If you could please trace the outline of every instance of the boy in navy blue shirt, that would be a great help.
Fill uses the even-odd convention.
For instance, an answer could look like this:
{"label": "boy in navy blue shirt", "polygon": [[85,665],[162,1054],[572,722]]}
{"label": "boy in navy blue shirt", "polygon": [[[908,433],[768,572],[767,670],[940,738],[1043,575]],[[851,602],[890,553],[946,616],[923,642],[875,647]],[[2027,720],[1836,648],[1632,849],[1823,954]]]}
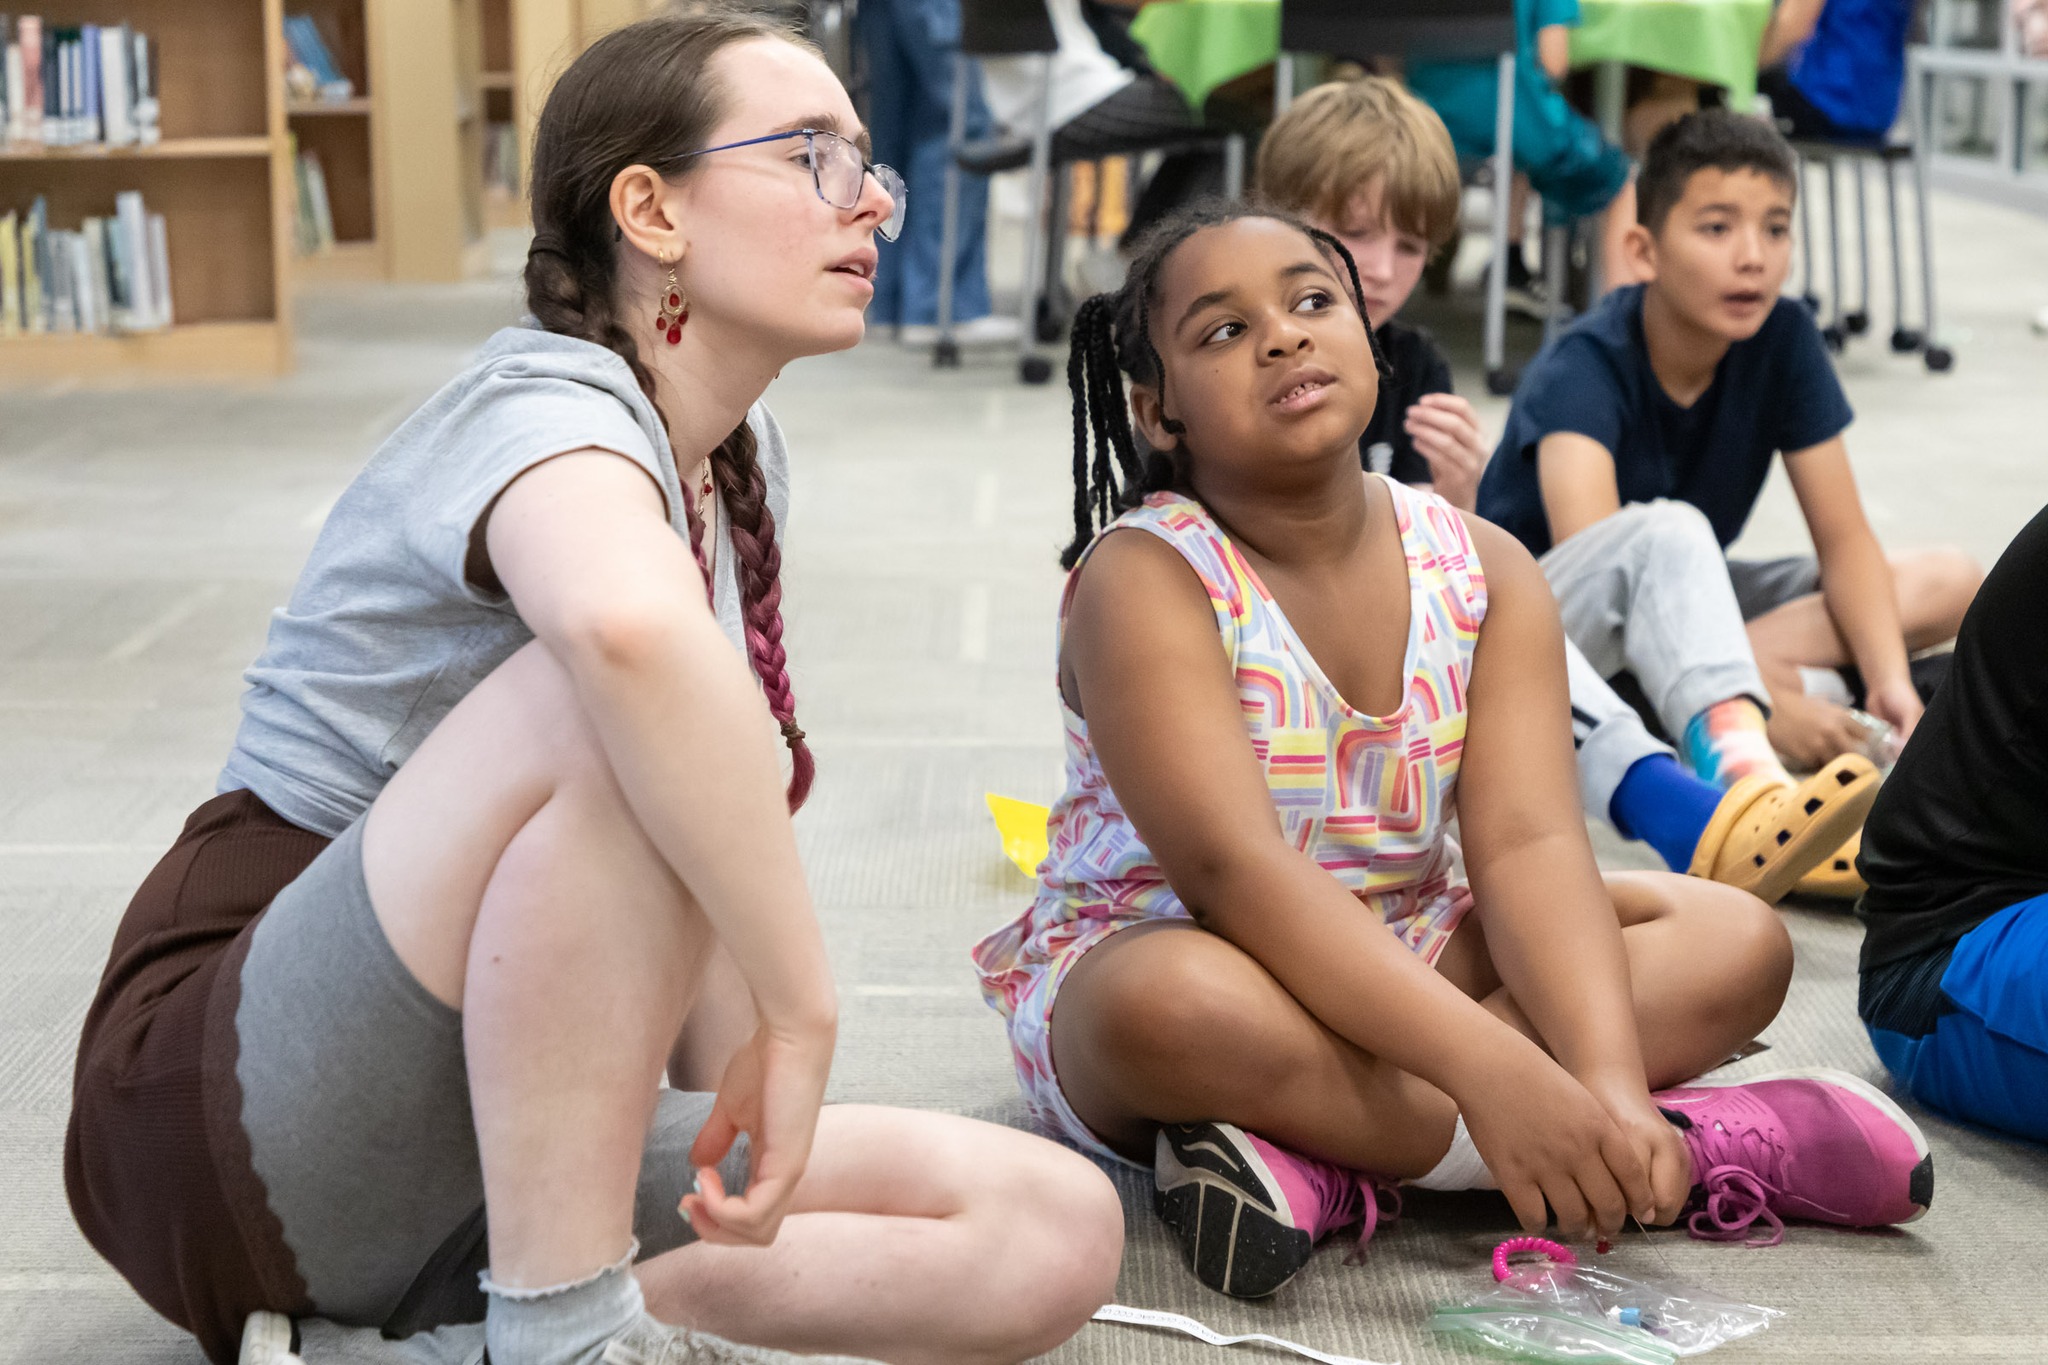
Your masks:
{"label": "boy in navy blue shirt", "polygon": [[[1502,440],[1482,482],[1478,509],[1541,555],[1571,637],[1603,676],[1630,670],[1696,774],[1727,785],[1746,777],[1789,783],[1774,749],[1803,767],[1818,768],[1861,747],[1866,735],[1844,706],[1805,694],[1801,670],[1860,669],[1868,712],[1909,735],[1923,709],[1907,670],[1908,652],[1952,637],[1982,575],[1968,558],[1950,550],[1885,557],[1863,513],[1841,435],[1852,416],[1809,315],[1779,293],[1789,268],[1796,167],[1785,141],[1762,122],[1713,109],[1678,120],[1653,141],[1637,184],[1638,222],[1625,239],[1637,276],[1649,282],[1616,290],[1547,349],[1523,376]],[[1817,555],[1761,563],[1724,559],[1754,506],[1774,457],[1783,458]]]}

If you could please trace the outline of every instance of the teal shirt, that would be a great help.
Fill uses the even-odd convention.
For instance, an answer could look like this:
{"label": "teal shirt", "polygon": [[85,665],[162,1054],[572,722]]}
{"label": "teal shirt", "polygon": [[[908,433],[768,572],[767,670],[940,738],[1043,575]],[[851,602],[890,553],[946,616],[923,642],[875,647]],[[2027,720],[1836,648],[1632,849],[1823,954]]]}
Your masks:
{"label": "teal shirt", "polygon": [[[1433,108],[1446,123],[1460,157],[1477,159],[1493,155],[1496,114],[1497,62],[1484,59],[1413,61],[1406,70],[1409,89]],[[1546,132],[1572,113],[1543,70],[1538,51],[1537,32],[1552,25],[1577,27],[1581,19],[1578,0],[1515,0],[1517,43],[1515,138],[1518,144],[1528,139],[1541,146],[1547,139]]]}

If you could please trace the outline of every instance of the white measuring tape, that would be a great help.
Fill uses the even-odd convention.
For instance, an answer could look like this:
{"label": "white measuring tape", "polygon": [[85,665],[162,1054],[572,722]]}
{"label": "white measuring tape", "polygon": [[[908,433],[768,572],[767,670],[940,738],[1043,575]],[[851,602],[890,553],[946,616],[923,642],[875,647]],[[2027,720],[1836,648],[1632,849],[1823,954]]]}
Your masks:
{"label": "white measuring tape", "polygon": [[1227,1335],[1214,1331],[1194,1319],[1174,1313],[1110,1304],[1095,1312],[1093,1320],[1176,1331],[1215,1346],[1224,1347],[1241,1344],[1257,1344],[1275,1346],[1324,1365],[1380,1365],[1380,1363],[1321,1351],[1287,1340],[1262,1333]]}

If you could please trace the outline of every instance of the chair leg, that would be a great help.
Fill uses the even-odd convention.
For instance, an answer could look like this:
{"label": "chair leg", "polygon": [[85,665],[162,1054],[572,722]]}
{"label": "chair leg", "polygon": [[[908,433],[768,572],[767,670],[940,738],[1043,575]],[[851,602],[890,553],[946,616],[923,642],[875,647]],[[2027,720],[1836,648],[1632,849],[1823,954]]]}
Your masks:
{"label": "chair leg", "polygon": [[1285,114],[1293,101],[1295,72],[1294,56],[1289,52],[1281,51],[1276,55],[1273,113],[1275,120]]}
{"label": "chair leg", "polygon": [[1565,297],[1568,287],[1568,260],[1572,230],[1571,225],[1557,224],[1546,229],[1543,251],[1544,275],[1547,295],[1542,343],[1547,346],[1561,326],[1569,310]]}
{"label": "chair leg", "polygon": [[1033,134],[1024,253],[1024,277],[1020,311],[1020,378],[1027,384],[1049,383],[1052,373],[1051,361],[1040,352],[1035,326],[1043,291],[1043,261],[1052,141],[1051,106],[1053,75],[1053,55],[1044,56],[1040,95]]}
{"label": "chair leg", "polygon": [[1808,162],[1806,158],[1795,153],[1795,168],[1798,178],[1798,201],[1802,284],[1801,299],[1818,321],[1819,299],[1815,291],[1814,238],[1812,228],[1810,205],[1810,179],[1807,175]]}
{"label": "chair leg", "polygon": [[1051,168],[1049,185],[1046,248],[1044,256],[1044,283],[1035,315],[1025,323],[1034,329],[1037,341],[1049,344],[1057,340],[1063,330],[1062,321],[1066,308],[1065,265],[1074,197],[1074,163],[1062,163]]}
{"label": "chair leg", "polygon": [[1233,133],[1226,138],[1224,144],[1224,196],[1233,201],[1243,198],[1246,172],[1246,140],[1243,134]]}
{"label": "chair leg", "polygon": [[1866,190],[1866,169],[1863,158],[1850,158],[1848,165],[1854,181],[1857,222],[1859,288],[1857,309],[1843,316],[1844,330],[1850,335],[1862,335],[1868,331],[1870,324],[1870,255]]}
{"label": "chair leg", "polygon": [[1823,329],[1823,337],[1829,349],[1838,353],[1844,349],[1846,336],[1843,320],[1844,315],[1842,278],[1841,239],[1837,198],[1837,158],[1830,156],[1822,159],[1821,165],[1826,181],[1826,207],[1829,233],[1830,321]]}
{"label": "chair leg", "polygon": [[1909,96],[1911,100],[1913,136],[1912,161],[1915,184],[1924,309],[1924,338],[1923,361],[1931,372],[1945,372],[1953,366],[1953,352],[1938,343],[1934,269],[1927,169],[1928,150],[1931,144],[1931,127],[1925,116],[1925,101],[1917,77],[1909,82]]}
{"label": "chair leg", "polygon": [[935,367],[952,368],[960,365],[960,350],[954,334],[954,259],[956,254],[962,173],[956,157],[964,140],[971,67],[965,54],[954,55],[946,173],[944,178],[940,267],[937,302],[939,334],[932,357]]}
{"label": "chair leg", "polygon": [[1513,170],[1513,110],[1515,91],[1515,54],[1510,52],[1501,54],[1498,64],[1496,131],[1496,150],[1494,158],[1493,257],[1486,284],[1484,335],[1484,360],[1488,392],[1501,396],[1512,392],[1515,379],[1505,368],[1505,296]]}
{"label": "chair leg", "polygon": [[1918,350],[1922,343],[1921,333],[1906,327],[1904,268],[1903,262],[1904,244],[1901,238],[1896,185],[1896,162],[1887,157],[1884,162],[1891,257],[1894,328],[1890,338],[1890,348],[1895,354]]}

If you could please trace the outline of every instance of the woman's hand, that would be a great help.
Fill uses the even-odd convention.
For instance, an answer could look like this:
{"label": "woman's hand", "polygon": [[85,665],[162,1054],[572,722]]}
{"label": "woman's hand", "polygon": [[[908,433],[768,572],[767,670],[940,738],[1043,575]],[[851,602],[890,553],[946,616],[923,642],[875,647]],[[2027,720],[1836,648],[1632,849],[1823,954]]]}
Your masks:
{"label": "woman's hand", "polygon": [[[698,1190],[682,1199],[679,1210],[704,1241],[732,1245],[768,1245],[774,1241],[808,1161],[836,1038],[834,1025],[778,1032],[764,1024],[733,1058],[724,1075],[710,1115],[691,1148],[690,1159],[698,1174]],[[728,1195],[715,1168],[742,1131],[751,1138],[751,1180],[744,1196]]]}
{"label": "woman's hand", "polygon": [[1637,1144],[1594,1095],[1532,1043],[1517,1047],[1453,1092],[1476,1148],[1526,1231],[1535,1235],[1546,1225],[1545,1204],[1555,1214],[1560,1236],[1569,1241],[1618,1233],[1630,1213],[1659,1207]]}
{"label": "woman's hand", "polygon": [[1619,1127],[1648,1176],[1652,1205],[1632,1207],[1631,1212],[1642,1224],[1662,1226],[1672,1223],[1681,1215],[1694,1183],[1691,1158],[1678,1128],[1656,1107],[1641,1076],[1607,1079],[1596,1077],[1585,1079],[1586,1088]]}
{"label": "woman's hand", "polygon": [[1462,511],[1474,511],[1478,482],[1490,456],[1475,411],[1467,400],[1452,393],[1428,393],[1410,406],[1404,417],[1404,427],[1418,451],[1430,465],[1433,490]]}

